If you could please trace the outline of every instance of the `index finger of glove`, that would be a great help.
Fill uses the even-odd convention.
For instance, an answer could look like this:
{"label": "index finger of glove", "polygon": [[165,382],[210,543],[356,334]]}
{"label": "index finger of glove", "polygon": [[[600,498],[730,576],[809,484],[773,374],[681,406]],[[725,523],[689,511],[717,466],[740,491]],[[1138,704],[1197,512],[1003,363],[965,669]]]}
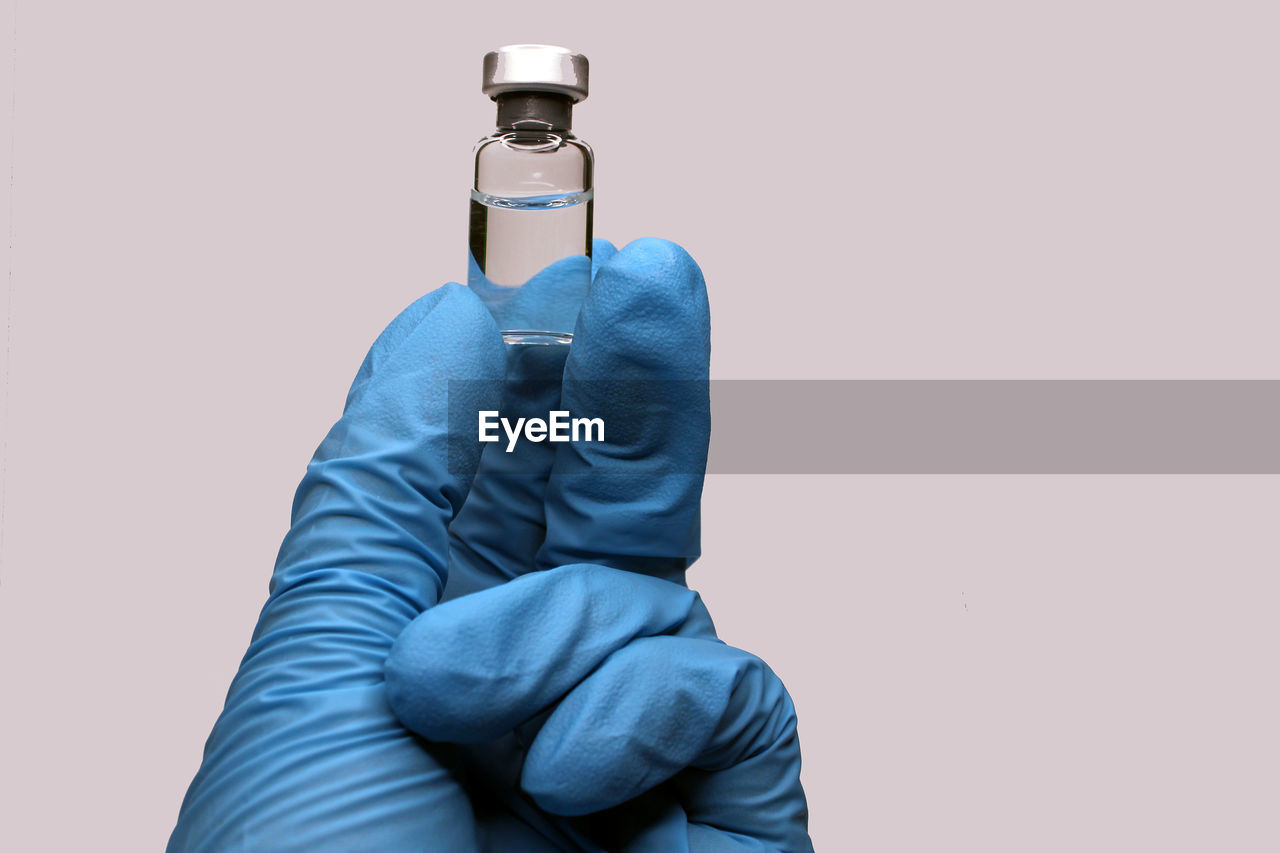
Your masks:
{"label": "index finger of glove", "polygon": [[559,445],[546,495],[546,538],[536,560],[541,568],[587,561],[682,582],[684,570],[699,555],[699,508],[710,433],[709,389],[710,317],[704,279],[697,265],[681,247],[667,241],[649,238],[633,241],[600,267],[582,308],[564,373],[561,406],[575,418],[599,419],[604,436]]}

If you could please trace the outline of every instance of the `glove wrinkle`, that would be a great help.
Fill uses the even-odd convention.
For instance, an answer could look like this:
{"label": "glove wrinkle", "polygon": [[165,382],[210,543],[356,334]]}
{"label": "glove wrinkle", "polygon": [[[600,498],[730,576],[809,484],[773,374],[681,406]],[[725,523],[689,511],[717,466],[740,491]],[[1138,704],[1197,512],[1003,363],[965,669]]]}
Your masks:
{"label": "glove wrinkle", "polygon": [[493,322],[473,294],[454,284],[422,298],[395,320],[375,343],[354,382],[342,417],[319,447],[296,493],[291,527],[281,546],[267,601],[222,712],[206,744],[203,762],[185,797],[168,848],[171,852],[442,850],[479,853],[471,804],[453,773],[395,719],[386,701],[383,664],[395,638],[414,617],[437,599],[447,570],[447,526],[466,493],[479,453],[454,452],[447,432],[446,390],[450,379],[465,379],[462,403],[491,408],[498,400],[504,346]]}

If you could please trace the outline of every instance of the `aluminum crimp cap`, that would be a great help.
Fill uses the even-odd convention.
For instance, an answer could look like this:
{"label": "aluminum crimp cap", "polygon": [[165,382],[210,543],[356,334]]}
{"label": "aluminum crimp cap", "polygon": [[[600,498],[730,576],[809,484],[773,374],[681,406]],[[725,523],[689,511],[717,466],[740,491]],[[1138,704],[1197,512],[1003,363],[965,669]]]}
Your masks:
{"label": "aluminum crimp cap", "polygon": [[585,56],[562,47],[533,44],[521,44],[501,47],[484,55],[482,91],[491,98],[506,92],[529,91],[542,91],[564,94],[577,103],[588,96],[588,61]]}

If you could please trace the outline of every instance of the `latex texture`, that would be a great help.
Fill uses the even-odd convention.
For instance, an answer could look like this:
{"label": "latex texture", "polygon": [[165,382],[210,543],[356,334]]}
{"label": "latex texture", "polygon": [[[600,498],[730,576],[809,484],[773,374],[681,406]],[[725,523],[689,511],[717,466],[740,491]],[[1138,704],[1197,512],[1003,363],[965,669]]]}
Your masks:
{"label": "latex texture", "polygon": [[[170,837],[169,851],[661,851],[810,851],[794,705],[779,679],[760,659],[717,640],[710,616],[684,575],[699,553],[699,509],[710,427],[707,385],[711,325],[702,273],[685,251],[666,241],[643,238],[620,250],[596,240],[592,282],[579,315],[572,347],[522,348],[504,345],[493,318],[475,293],[453,283],[424,296],[395,318],[370,349],[351,387],[343,413],[316,452],[299,487],[263,611]],[[606,442],[558,444],[524,442],[514,454],[477,442],[449,416],[486,409],[542,413],[557,406],[604,419]]]}

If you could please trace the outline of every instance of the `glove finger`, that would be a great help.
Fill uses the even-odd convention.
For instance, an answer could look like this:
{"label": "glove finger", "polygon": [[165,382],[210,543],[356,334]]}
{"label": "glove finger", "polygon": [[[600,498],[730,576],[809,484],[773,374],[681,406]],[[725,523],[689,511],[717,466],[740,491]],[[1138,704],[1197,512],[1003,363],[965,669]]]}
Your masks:
{"label": "glove finger", "polygon": [[[185,798],[170,850],[229,850],[410,849],[432,842],[452,851],[474,849],[471,808],[455,776],[401,726],[387,707],[381,669],[394,639],[413,617],[436,601],[446,569],[447,523],[462,502],[479,454],[472,445],[450,443],[446,405],[449,380],[501,376],[502,344],[493,321],[475,297],[458,285],[449,285],[416,301],[378,339],[360,371],[344,412],[310,462],[295,499],[292,526],[279,552],[269,597],[220,716],[206,744],[203,763]],[[502,386],[495,381],[465,383],[471,406],[495,406]]]}
{"label": "glove finger", "polygon": [[442,604],[421,615],[397,638],[386,663],[386,685],[391,708],[406,726],[431,740],[458,743],[479,743],[496,739],[542,712],[582,680],[611,654],[637,637],[671,634],[711,636],[710,620],[696,592],[665,581],[594,565],[575,565],[526,575],[491,589]]}
{"label": "glove finger", "polygon": [[434,310],[445,295],[442,288],[425,294],[404,309],[384,328],[367,352],[348,392],[344,412],[353,405],[366,387],[375,370],[397,351],[407,336],[415,330],[427,315]]}
{"label": "glove finger", "polygon": [[501,390],[503,346],[493,322],[478,300],[462,286],[451,283],[419,300],[411,309],[422,314],[416,325],[395,323],[377,343],[367,362],[372,367],[340,419],[320,445],[295,496],[291,529],[283,542],[272,581],[272,601],[307,582],[314,593],[325,587],[341,593],[358,593],[376,606],[368,608],[367,619],[386,620],[385,631],[392,640],[414,615],[437,601],[447,573],[447,526],[462,505],[479,460],[476,444],[449,433],[450,405],[478,409],[496,406]]}
{"label": "glove finger", "polygon": [[632,242],[601,266],[579,315],[574,342],[565,367],[561,406],[574,416],[603,419],[604,441],[559,444],[546,496],[546,538],[536,562],[542,568],[580,562],[593,562],[683,582],[683,572],[699,553],[699,504],[710,432],[708,379],[710,344],[709,308],[702,273],[686,252],[674,244],[654,238]]}
{"label": "glove finger", "polygon": [[690,823],[767,845],[761,849],[808,850],[807,807],[799,777],[800,755],[794,706],[780,680],[759,658],[715,640],[670,636],[637,638],[611,656],[558,704],[534,739],[523,767],[522,786],[544,810],[563,815],[582,815],[619,805],[672,778]]}
{"label": "glove finger", "polygon": [[598,238],[593,240],[592,259],[592,276],[593,282],[601,266],[609,261],[617,254],[618,250],[610,241]]}
{"label": "glove finger", "polygon": [[[446,598],[451,599],[499,584],[534,568],[534,558],[545,537],[544,497],[556,445],[526,441],[517,442],[508,453],[508,443],[502,435],[497,443],[486,443],[471,491],[450,532],[451,562]],[[506,347],[506,381],[500,410],[507,419],[538,417],[545,419],[550,411],[561,408],[561,383],[568,346],[512,345]],[[534,303],[548,301],[552,295],[565,290],[563,283],[552,278],[536,277],[514,294]],[[606,240],[593,241],[592,271],[618,251]],[[460,416],[454,426],[460,433],[474,435],[476,412],[453,409]],[[583,294],[570,294],[580,305]]]}

